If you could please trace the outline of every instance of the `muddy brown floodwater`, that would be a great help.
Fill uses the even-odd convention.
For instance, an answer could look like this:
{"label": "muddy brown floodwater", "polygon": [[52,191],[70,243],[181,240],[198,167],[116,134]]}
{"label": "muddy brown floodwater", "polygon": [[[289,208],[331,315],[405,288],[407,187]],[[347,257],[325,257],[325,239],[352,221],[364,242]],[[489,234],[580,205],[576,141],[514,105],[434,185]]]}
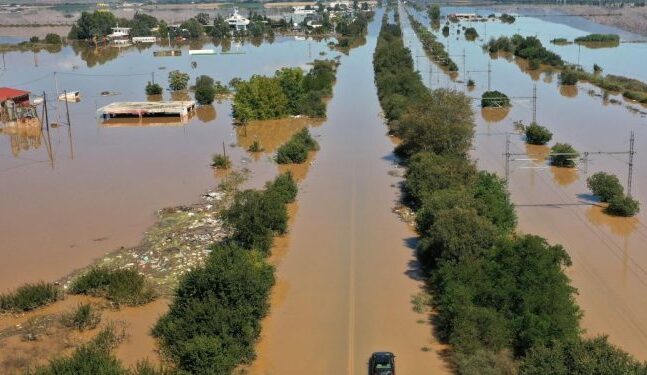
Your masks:
{"label": "muddy brown floodwater", "polygon": [[[541,235],[553,243],[563,244],[574,262],[566,272],[579,292],[577,300],[584,313],[582,324],[586,335],[609,334],[610,341],[642,360],[647,360],[647,296],[647,169],[647,133],[646,108],[613,95],[605,99],[600,89],[586,83],[565,87],[558,84],[557,73],[545,71],[528,71],[526,63],[510,56],[490,56],[480,47],[488,38],[516,33],[538,36],[546,47],[559,53],[568,60],[575,61],[578,46],[559,47],[549,43],[550,39],[560,36],[569,38],[586,33],[568,25],[549,22],[538,18],[522,17],[511,26],[493,22],[453,25],[449,38],[438,37],[449,49],[461,71],[454,81],[431,64],[425,57],[415,60],[426,84],[434,88],[445,87],[465,90],[463,82],[472,77],[477,87],[468,93],[474,100],[477,128],[472,154],[481,168],[505,175],[505,161],[506,133],[510,133],[512,158],[509,188],[518,213],[520,231]],[[568,142],[580,151],[628,151],[630,131],[635,133],[637,141],[632,195],[642,203],[642,212],[634,218],[620,218],[607,216],[586,187],[586,177],[601,170],[616,174],[626,186],[628,155],[591,155],[588,162],[580,161],[576,169],[548,167],[545,159],[549,151],[548,147],[526,146],[522,136],[515,132],[515,121],[521,120],[528,124],[532,119],[532,86],[537,85],[537,121],[551,130],[554,134],[552,142]],[[647,50],[636,45],[623,45],[614,49],[582,49],[580,59],[589,71],[593,62],[604,61],[605,71],[645,80],[646,71],[639,62],[647,60]],[[496,113],[479,110],[478,99],[488,86],[487,71],[488,61],[492,62],[491,87],[512,97],[513,107]],[[405,39],[415,55],[424,56],[419,41],[403,16]],[[467,42],[462,35],[456,36],[456,27],[474,26],[482,37],[475,42]],[[606,26],[597,28],[587,20],[587,32],[605,32]],[[474,8],[478,13],[489,14],[490,9]],[[416,14],[421,23],[428,24],[426,18]],[[463,68],[463,50],[466,56],[466,73]],[[453,12],[456,8],[443,8],[443,12]],[[578,20],[567,21],[578,26]]]}
{"label": "muddy brown floodwater", "polygon": [[333,97],[328,107],[328,120],[318,129],[321,148],[300,187],[297,212],[290,227],[289,240],[274,260],[277,265],[277,285],[273,291],[270,315],[264,322],[257,360],[250,369],[251,374],[365,374],[368,359],[373,351],[391,351],[396,354],[398,372],[405,374],[422,374],[447,372],[437,352],[443,348],[432,337],[432,330],[425,314],[417,314],[412,310],[411,297],[420,291],[421,286],[411,245],[415,234],[391,211],[398,198],[397,178],[387,175],[393,168],[393,144],[387,136],[373,82],[372,56],[382,15],[380,10],[370,25],[366,45],[355,49],[341,61]]}
{"label": "muddy brown floodwater", "polygon": [[[273,42],[254,45],[247,42],[233,42],[229,45],[200,44],[220,52],[228,51],[236,53],[196,57],[188,55],[189,45],[173,47],[184,51],[180,57],[154,57],[154,52],[168,50],[167,44],[119,48],[89,48],[77,45],[63,47],[59,52],[9,52],[5,54],[6,70],[0,71],[2,85],[31,91],[36,96],[47,92],[51,123],[66,122],[63,102],[51,100],[57,90],[81,91],[81,102],[70,103],[71,133],[65,125],[51,128],[51,133],[29,126],[0,123],[0,293],[27,282],[56,280],[78,268],[84,267],[105,253],[137,245],[144,231],[154,222],[157,209],[194,202],[206,191],[220,181],[209,166],[212,154],[222,151],[223,142],[237,169],[248,168],[253,172],[246,186],[258,187],[275,175],[278,169],[269,152],[256,159],[246,152],[246,140],[256,136],[251,124],[248,137],[237,133],[232,125],[230,100],[199,108],[188,122],[113,121],[102,123],[96,119],[96,109],[112,102],[146,100],[144,87],[152,78],[166,87],[168,72],[174,69],[188,72],[193,82],[198,75],[205,74],[225,83],[235,77],[247,78],[253,74],[272,75],[276,69],[286,66],[304,67],[315,58],[332,58],[338,54],[327,47],[327,41],[303,41],[278,36]],[[297,119],[286,121],[286,128],[261,140],[271,151],[292,128],[316,122]],[[186,93],[179,95],[164,91],[162,98],[166,100],[193,96]]]}

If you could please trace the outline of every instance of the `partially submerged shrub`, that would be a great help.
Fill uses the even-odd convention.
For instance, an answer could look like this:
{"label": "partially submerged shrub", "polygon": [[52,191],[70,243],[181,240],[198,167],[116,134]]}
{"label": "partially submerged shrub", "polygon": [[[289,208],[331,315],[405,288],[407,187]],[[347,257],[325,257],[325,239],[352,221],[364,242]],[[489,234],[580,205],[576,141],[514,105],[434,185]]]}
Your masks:
{"label": "partially submerged shrub", "polygon": [[207,105],[213,103],[216,93],[216,89],[212,86],[201,86],[196,88],[195,94],[195,98],[198,104],[203,105]]}
{"label": "partially submerged shrub", "polygon": [[551,149],[551,153],[550,157],[551,161],[551,165],[559,167],[574,167],[576,163],[575,164],[575,160],[579,157],[579,153],[569,144],[565,143],[556,143]]}
{"label": "partially submerged shrub", "polygon": [[146,284],[145,277],[132,269],[121,269],[111,270],[105,267],[95,267],[73,281],[68,291],[73,294],[82,294],[105,297],[117,304],[126,304],[131,306],[144,304],[151,301],[155,298],[155,294],[150,287]]}
{"label": "partially submerged shrub", "polygon": [[587,187],[604,202],[609,202],[614,197],[624,195],[624,189],[620,183],[619,179],[614,175],[608,174],[603,172],[599,172],[594,174],[587,179]]}
{"label": "partially submerged shrub", "polygon": [[561,85],[576,85],[579,79],[579,74],[573,69],[566,69],[559,73],[559,81]]}
{"label": "partially submerged shrub", "polygon": [[146,95],[161,95],[163,91],[162,87],[158,84],[157,83],[153,83],[149,81],[146,86]]}
{"label": "partially submerged shrub", "polygon": [[61,291],[59,287],[51,283],[39,282],[34,284],[27,284],[20,287],[10,293],[4,294],[0,294],[0,312],[10,311],[15,312],[29,311],[56,301],[61,297]]}
{"label": "partially submerged shrub", "polygon": [[297,133],[286,143],[279,147],[276,159],[279,164],[284,164],[295,163],[299,164],[306,161],[309,151],[313,151],[318,148],[318,144],[311,136],[307,128],[304,128],[303,130]]}
{"label": "partially submerged shrub", "polygon": [[466,39],[468,40],[472,40],[476,39],[479,35],[475,28],[474,27],[470,27],[466,29],[464,33]]}
{"label": "partially submerged shrub", "polygon": [[259,141],[257,140],[256,140],[249,146],[248,151],[251,152],[261,152],[264,150]]}
{"label": "partially submerged shrub", "polygon": [[227,169],[231,167],[231,162],[230,157],[224,154],[214,154],[212,158],[212,162],[211,166],[217,169]]}
{"label": "partially submerged shrub", "polygon": [[171,90],[175,91],[184,90],[187,88],[190,77],[189,75],[178,70],[174,70],[169,73],[168,79],[169,81],[169,86]]}
{"label": "partially submerged shrub", "polygon": [[526,142],[530,144],[537,145],[544,145],[549,142],[552,138],[552,133],[545,127],[541,126],[536,123],[532,123],[527,127],[525,128]]}
{"label": "partially submerged shrub", "polygon": [[73,328],[82,331],[96,328],[101,320],[101,313],[94,307],[90,303],[78,305],[72,312],[67,313],[62,316],[61,322],[67,327]]}
{"label": "partially submerged shrub", "polygon": [[481,103],[482,108],[490,107],[510,107],[510,99],[503,93],[495,90],[493,91],[487,91],[482,94]]}
{"label": "partially submerged shrub", "polygon": [[611,215],[627,217],[633,216],[637,214],[640,209],[640,205],[638,201],[628,196],[616,195],[609,200],[609,204],[605,211]]}

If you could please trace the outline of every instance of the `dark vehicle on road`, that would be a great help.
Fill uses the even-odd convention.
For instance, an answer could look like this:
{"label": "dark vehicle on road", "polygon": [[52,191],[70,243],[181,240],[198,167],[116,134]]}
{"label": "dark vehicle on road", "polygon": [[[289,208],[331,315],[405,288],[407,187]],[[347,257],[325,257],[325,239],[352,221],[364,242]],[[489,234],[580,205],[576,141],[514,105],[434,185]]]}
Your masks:
{"label": "dark vehicle on road", "polygon": [[393,353],[389,352],[376,352],[371,355],[369,362],[369,371],[370,375],[395,375],[395,357]]}

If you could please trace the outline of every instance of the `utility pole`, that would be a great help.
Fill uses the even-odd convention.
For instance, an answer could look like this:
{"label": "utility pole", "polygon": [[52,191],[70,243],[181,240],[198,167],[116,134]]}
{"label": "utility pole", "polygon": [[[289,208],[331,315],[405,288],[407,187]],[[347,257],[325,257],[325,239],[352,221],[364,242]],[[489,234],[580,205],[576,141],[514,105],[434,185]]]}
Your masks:
{"label": "utility pole", "polygon": [[74,159],[73,145],[72,138],[71,123],[69,111],[69,106],[67,98],[67,92],[68,91],[64,90],[65,98],[65,103],[67,120],[68,132],[68,140],[70,148],[70,156],[73,161]]}
{"label": "utility pole", "polygon": [[152,77],[152,84],[155,84],[155,73],[154,71],[151,73]]}
{"label": "utility pole", "polygon": [[535,82],[533,89],[533,107],[532,122],[535,123],[536,123],[537,119],[536,120],[537,112],[537,86]]}
{"label": "utility pole", "polygon": [[506,155],[505,175],[505,182],[507,187],[509,184],[509,180],[510,168],[509,163],[510,165],[510,158],[511,154],[510,153],[510,135],[508,132],[506,135],[506,150],[505,157]]}
{"label": "utility pole", "polygon": [[629,154],[628,173],[628,179],[627,186],[628,196],[631,197],[632,195],[631,190],[632,192],[633,163],[635,151],[634,150],[635,142],[635,138],[634,131],[631,131],[630,140]]}
{"label": "utility pole", "polygon": [[488,76],[488,91],[491,91],[491,63],[492,62],[488,61],[488,72],[487,70]]}

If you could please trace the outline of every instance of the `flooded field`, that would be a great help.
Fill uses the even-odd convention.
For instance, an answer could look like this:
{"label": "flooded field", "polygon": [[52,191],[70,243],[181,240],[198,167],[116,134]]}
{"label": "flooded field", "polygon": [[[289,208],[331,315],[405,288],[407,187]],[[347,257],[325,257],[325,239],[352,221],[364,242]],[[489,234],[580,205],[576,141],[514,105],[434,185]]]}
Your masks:
{"label": "flooded field", "polygon": [[[96,109],[112,102],[146,100],[144,87],[152,78],[166,86],[168,72],[177,69],[188,72],[194,81],[198,75],[206,74],[225,83],[235,77],[247,78],[253,74],[273,74],[276,69],[285,66],[306,66],[313,59],[334,56],[324,41],[303,41],[277,37],[274,42],[255,45],[249,43],[218,46],[203,44],[190,48],[212,48],[236,53],[193,57],[188,55],[188,46],[175,47],[184,51],[180,57],[154,57],[152,52],[169,47],[88,49],[83,47],[65,47],[58,53],[15,52],[5,54],[6,70],[2,70],[3,85],[25,89],[38,96],[47,93],[51,123],[66,123],[64,102],[53,100],[56,90],[81,91],[81,102],[70,103],[71,131],[65,126],[53,127],[49,135],[38,127],[4,126],[0,131],[0,191],[2,210],[0,217],[1,255],[0,290],[4,291],[29,281],[58,279],[76,268],[85,266],[104,253],[136,244],[144,231],[153,223],[155,210],[194,201],[218,180],[209,166],[212,153],[221,152],[224,143],[237,168],[247,167],[253,171],[249,186],[260,185],[273,176],[278,169],[266,153],[255,161],[243,148],[230,146],[246,142],[244,133],[238,134],[232,124],[229,101],[202,108],[186,123],[100,123],[96,117]],[[181,95],[164,92],[164,99],[183,99]],[[286,139],[267,141],[268,145],[282,143]],[[253,127],[249,126],[249,138],[254,136]],[[283,133],[264,135],[277,138]]]}
{"label": "flooded field", "polygon": [[[523,232],[541,235],[553,242],[563,244],[573,259],[573,266],[566,271],[579,291],[578,301],[584,312],[583,325],[588,335],[609,334],[610,340],[642,360],[647,359],[647,321],[644,317],[647,301],[644,288],[647,284],[647,255],[644,251],[647,240],[647,213],[644,207],[647,200],[647,155],[644,151],[647,138],[647,123],[644,106],[626,101],[619,95],[604,98],[600,89],[583,82],[574,87],[560,87],[556,72],[528,71],[526,62],[513,56],[491,56],[480,47],[488,38],[514,34],[537,35],[546,47],[556,52],[571,63],[576,61],[579,47],[574,45],[560,47],[550,44],[549,40],[558,37],[572,38],[587,33],[567,25],[536,18],[520,18],[514,24],[461,22],[461,26],[474,26],[481,36],[474,42],[469,42],[452,26],[448,38],[440,36],[461,71],[451,78],[428,60],[406,18],[402,16],[405,38],[412,49],[416,65],[427,85],[465,90],[474,100],[477,125],[473,155],[480,167],[505,175],[506,133],[514,133],[514,121],[532,122],[533,85],[537,87],[537,122],[553,131],[553,142],[569,142],[580,152],[628,152],[631,130],[636,134],[636,151],[632,193],[643,205],[642,213],[633,218],[615,218],[604,214],[586,187],[586,178],[599,170],[616,174],[626,187],[628,154],[605,155],[591,154],[586,162],[580,162],[576,169],[547,168],[544,158],[550,150],[546,147],[526,146],[521,135],[512,134],[510,152],[516,154],[510,164],[510,189],[519,217],[519,227]],[[605,72],[645,80],[647,75],[640,62],[647,58],[645,44],[622,44],[616,48],[592,49],[580,48],[580,63],[590,71],[594,62],[605,67]],[[488,89],[488,63],[492,64],[490,87],[512,97],[513,105],[510,109],[482,110],[479,105],[481,94]],[[464,86],[467,79],[473,79],[477,86],[471,91]],[[587,32],[607,32],[608,27],[592,28],[589,23]],[[428,19],[417,13],[418,20],[428,26]],[[482,15],[492,13],[487,9],[478,9]],[[463,50],[466,57],[463,69]],[[456,11],[450,8],[442,12]]]}

